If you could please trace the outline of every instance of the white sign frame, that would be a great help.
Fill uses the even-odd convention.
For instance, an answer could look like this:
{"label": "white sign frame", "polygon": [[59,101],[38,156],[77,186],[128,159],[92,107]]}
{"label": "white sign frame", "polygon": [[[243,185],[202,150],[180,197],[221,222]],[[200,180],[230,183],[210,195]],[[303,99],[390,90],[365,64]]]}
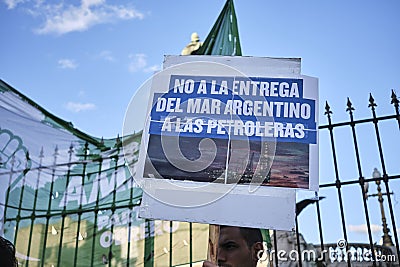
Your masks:
{"label": "white sign frame", "polygon": [[[289,188],[280,188],[265,186],[259,187],[255,190],[249,189],[249,185],[238,185],[230,186],[227,194],[223,193],[227,185],[223,184],[207,183],[206,187],[203,182],[167,180],[142,177],[147,151],[147,147],[149,124],[147,123],[144,129],[136,175],[144,189],[143,197],[139,215],[143,218],[183,221],[264,228],[280,230],[290,230],[294,228],[296,190]],[[240,71],[244,71],[247,76],[255,76],[280,78],[296,78],[303,79],[305,88],[311,87],[315,89],[312,93],[304,90],[304,98],[316,99],[315,110],[315,121],[318,126],[318,79],[311,77],[300,75],[300,59],[288,59],[240,57],[202,56],[166,56],[164,63],[164,69],[188,62],[205,61],[205,60],[235,67]],[[309,186],[309,190],[318,191],[318,133],[316,133],[317,144],[310,144]],[[186,187],[184,191],[178,189]],[[151,108],[149,104],[148,115]],[[185,202],[188,205],[180,205]],[[220,196],[215,198],[216,193]],[[170,82],[165,80],[166,84]]]}

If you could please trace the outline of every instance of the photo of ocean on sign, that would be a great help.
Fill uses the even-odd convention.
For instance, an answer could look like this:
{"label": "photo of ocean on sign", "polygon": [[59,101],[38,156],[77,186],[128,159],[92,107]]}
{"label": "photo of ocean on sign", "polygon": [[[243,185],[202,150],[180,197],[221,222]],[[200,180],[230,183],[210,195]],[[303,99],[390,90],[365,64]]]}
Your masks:
{"label": "photo of ocean on sign", "polygon": [[[256,177],[262,180],[261,185],[266,186],[297,188],[308,188],[309,178],[309,170],[308,145],[300,143],[282,142],[276,144],[274,155],[268,154],[268,146],[272,147],[275,145],[267,142],[255,141],[249,141],[250,151],[247,153],[240,151],[247,149],[243,141],[239,140],[232,140],[213,138],[212,140],[218,149],[214,161],[205,168],[196,172],[185,171],[178,167],[174,166],[164,153],[165,149],[170,149],[161,144],[161,136],[157,135],[151,135],[149,140],[148,151],[144,170],[143,177],[148,178],[169,179],[202,182],[208,182],[225,183],[225,175],[227,176],[226,183],[249,184],[255,175],[259,175],[264,174],[263,177]],[[181,137],[179,140],[179,147],[171,147],[171,149],[179,149],[186,159],[191,160],[195,160],[200,157],[199,144],[203,139],[196,137]],[[241,153],[243,157],[238,157],[238,160],[232,161],[230,159],[232,151],[227,152],[233,141],[235,144],[235,153]],[[178,157],[180,152],[170,153]],[[212,154],[214,152],[209,150],[203,152]],[[167,136],[165,140],[176,138]],[[262,145],[267,153],[262,152]],[[256,173],[257,166],[261,170]],[[166,144],[171,143],[167,141]]]}

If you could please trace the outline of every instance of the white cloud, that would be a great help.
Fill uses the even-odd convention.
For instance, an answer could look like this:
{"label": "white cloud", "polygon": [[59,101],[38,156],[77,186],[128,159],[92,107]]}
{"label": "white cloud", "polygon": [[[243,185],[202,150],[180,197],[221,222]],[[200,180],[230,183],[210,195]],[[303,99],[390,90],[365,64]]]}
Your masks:
{"label": "white cloud", "polygon": [[130,61],[131,60],[129,64],[129,71],[132,72],[136,72],[140,70],[143,70],[147,65],[147,56],[144,54],[132,54],[130,55],[129,56]]}
{"label": "white cloud", "polygon": [[73,69],[77,68],[78,65],[75,61],[71,59],[60,59],[59,61],[58,59],[58,64],[60,68],[67,69]]}
{"label": "white cloud", "polygon": [[[54,4],[49,1],[37,0],[32,6],[25,5],[25,9],[30,14],[36,17],[40,16],[44,18],[44,22],[42,26],[36,29],[35,32],[39,34],[64,34],[76,31],[84,31],[95,25],[114,22],[120,20],[140,19],[144,18],[144,15],[131,6],[125,5],[107,4],[105,0],[81,0],[79,5],[68,4],[69,1],[65,1]],[[31,1],[25,0],[4,0],[10,10],[20,4]]]}
{"label": "white cloud", "polygon": [[96,105],[92,103],[86,103],[72,102],[68,102],[66,105],[66,109],[77,113],[83,111],[92,110],[96,109]]}
{"label": "white cloud", "polygon": [[106,50],[102,51],[101,51],[99,55],[100,58],[105,60],[108,61],[112,62],[115,61],[115,58],[113,57],[111,52]]}
{"label": "white cloud", "polygon": [[155,65],[148,67],[144,69],[144,72],[148,73],[151,72],[155,72],[161,70],[161,66],[159,65]]}
{"label": "white cloud", "polygon": [[[359,225],[349,225],[348,228],[350,232],[365,233],[367,233],[367,226],[366,224],[363,224]],[[382,226],[374,224],[371,224],[370,227],[371,227],[371,231],[372,233],[376,233],[382,231]]]}
{"label": "white cloud", "polygon": [[24,2],[24,0],[4,0],[5,4],[6,4],[8,9],[13,9],[19,4]]}
{"label": "white cloud", "polygon": [[129,67],[128,67],[130,72],[134,73],[135,72],[142,71],[147,73],[150,72],[155,72],[160,70],[161,69],[161,65],[156,65],[148,66],[147,59],[147,55],[143,54],[130,54],[129,57],[130,60]]}

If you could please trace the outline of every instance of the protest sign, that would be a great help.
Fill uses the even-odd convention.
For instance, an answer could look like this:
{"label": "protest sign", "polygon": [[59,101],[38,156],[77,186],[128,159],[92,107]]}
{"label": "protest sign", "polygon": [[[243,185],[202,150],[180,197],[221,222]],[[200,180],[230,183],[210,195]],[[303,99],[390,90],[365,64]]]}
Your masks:
{"label": "protest sign", "polygon": [[[222,208],[221,203],[230,199],[231,204],[245,202],[233,200],[234,196],[266,197],[269,203],[283,203],[282,198],[286,199],[288,204],[281,216],[294,218],[294,191],[287,188],[318,189],[317,175],[318,170],[317,127],[317,79],[301,75],[295,60],[283,62],[275,60],[279,68],[269,67],[269,71],[264,68],[264,72],[252,71],[259,64],[271,63],[272,59],[246,58],[235,59],[231,57],[225,62],[203,62],[207,57],[196,57],[201,60],[182,64],[174,64],[155,75],[151,81],[149,102],[146,122],[142,138],[137,176],[137,181],[145,190],[141,215],[150,218],[157,218],[154,207],[159,204],[179,207],[207,209],[204,205]],[[207,221],[201,220],[197,214],[193,214],[197,221],[220,224],[228,222],[221,218],[215,220],[217,216]],[[266,223],[266,218],[262,218],[259,224],[267,224],[271,228],[280,228],[274,223]],[[168,61],[180,61],[170,56],[163,65],[169,65]],[[246,72],[241,71],[254,62],[256,66],[248,67]],[[168,218],[178,220],[183,219],[172,215]],[[242,66],[240,71],[229,65]],[[294,224],[290,223],[284,228],[289,228]],[[183,220],[192,220],[186,216]],[[238,223],[237,218],[230,217]]]}

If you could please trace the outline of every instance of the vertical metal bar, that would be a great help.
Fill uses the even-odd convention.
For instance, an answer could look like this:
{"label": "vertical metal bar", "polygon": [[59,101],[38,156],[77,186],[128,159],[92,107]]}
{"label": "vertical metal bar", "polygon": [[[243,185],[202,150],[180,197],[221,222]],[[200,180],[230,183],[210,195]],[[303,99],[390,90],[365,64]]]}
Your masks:
{"label": "vertical metal bar", "polygon": [[[396,226],[394,213],[392,203],[387,173],[384,158],[383,152],[380,135],[379,133],[378,120],[376,114],[376,110],[375,108],[377,105],[374,100],[371,93],[370,96],[369,102],[370,102],[369,106],[371,109],[373,117],[373,120],[375,131],[378,147],[381,165],[383,173],[383,180],[385,184],[386,194],[388,201],[389,209],[392,223],[392,227],[394,235],[396,246],[397,257],[400,257],[399,246],[399,242],[397,232],[397,228]],[[393,97],[392,100],[393,102]]]}
{"label": "vertical metal bar", "polygon": [[[109,249],[109,254],[108,256],[109,260],[108,262],[110,267],[112,266],[111,261],[114,256],[112,252],[113,244],[115,240],[114,239],[114,225],[115,223],[114,218],[116,207],[115,203],[116,201],[116,197],[118,174],[118,169],[119,151],[119,147],[116,152],[116,154],[114,158],[113,158],[115,162],[114,171],[114,182],[113,195],[111,209],[111,215],[110,219],[111,223],[111,230],[110,228],[111,233],[111,237]],[[117,137],[116,144],[116,146],[119,146],[119,137]]]}
{"label": "vertical metal bar", "polygon": [[394,105],[396,114],[397,115],[396,119],[397,119],[399,130],[400,128],[400,118],[399,105],[399,101],[394,91],[395,90],[392,90],[391,99],[392,97],[391,104],[393,104]]}
{"label": "vertical metal bar", "polygon": [[98,164],[98,168],[97,189],[97,193],[94,211],[94,222],[93,227],[92,244],[91,257],[91,261],[90,266],[93,267],[94,263],[94,255],[96,243],[97,229],[97,225],[99,209],[100,189],[100,182],[102,170],[102,166],[103,160],[104,159],[100,158]]}
{"label": "vertical metal bar", "polygon": [[[357,166],[358,170],[360,186],[361,187],[363,203],[364,207],[365,214],[367,226],[368,235],[372,253],[372,262],[373,266],[376,266],[375,257],[375,253],[372,238],[371,228],[370,224],[369,215],[366,199],[365,197],[364,178],[362,174],[360,157],[359,152],[357,138],[355,129],[355,125],[353,115],[353,110],[355,110],[349,98],[347,100],[347,107],[346,111],[350,112],[349,113],[350,118],[352,134],[354,146],[356,157]],[[346,252],[348,251],[346,248]],[[347,261],[350,262],[350,260]]]}
{"label": "vertical metal bar", "polygon": [[[40,151],[39,158],[40,159],[39,162],[38,172],[35,189],[34,201],[33,206],[33,210],[31,216],[31,221],[29,237],[28,242],[27,257],[29,259],[32,240],[33,233],[34,223],[36,217],[35,214],[37,202],[38,193],[39,189],[39,183],[41,175],[42,162],[44,157],[43,150],[43,146]],[[29,262],[28,260],[26,266],[28,266]]]}
{"label": "vertical metal bar", "polygon": [[133,196],[133,194],[134,180],[132,176],[130,176],[130,184],[131,182],[130,189],[129,208],[130,212],[129,213],[128,232],[128,237],[127,256],[127,265],[125,266],[129,267],[130,265],[130,254],[132,238],[131,234],[132,222],[133,204],[132,200]]}
{"label": "vertical metal bar", "polygon": [[273,230],[274,244],[274,251],[275,249],[274,253],[275,251],[274,255],[275,267],[278,267],[279,266],[278,261],[278,252],[277,241],[277,237],[276,230]]}
{"label": "vertical metal bar", "polygon": [[[17,216],[15,220],[16,222],[14,240],[14,244],[17,245],[17,241],[19,228],[19,223],[21,220],[21,216],[22,204],[24,197],[25,186],[27,169],[25,169],[22,180],[21,191],[19,199],[18,211]],[[14,155],[11,159],[11,174],[15,163],[15,157]],[[28,154],[27,158],[29,156]]]}
{"label": "vertical metal bar", "polygon": [[173,227],[173,223],[174,222],[170,221],[169,238],[169,266],[171,267],[172,265],[172,255],[173,239],[173,235],[172,231]]}
{"label": "vertical metal bar", "polygon": [[[5,203],[4,214],[4,223],[6,223],[7,219],[6,215],[7,215],[8,204],[12,181],[13,174],[14,172],[15,156],[13,155],[11,159],[11,165],[9,181],[6,197]],[[14,239],[14,243],[16,246],[15,239],[15,238]],[[15,237],[15,234],[14,236]]]}
{"label": "vertical metal bar", "polygon": [[[13,173],[15,171],[13,171],[15,160],[12,159],[16,156],[12,156],[11,163],[12,161],[11,167],[9,179],[8,187],[7,189],[5,203],[4,212],[3,219],[4,217],[4,222],[6,222],[7,218],[6,216],[8,207],[8,205],[10,190],[12,181]],[[0,158],[0,168],[2,165],[6,163],[2,163],[1,156]]]}
{"label": "vertical metal bar", "polygon": [[194,266],[193,265],[193,245],[192,241],[193,243],[192,234],[193,236],[192,222],[190,222],[189,225],[189,255],[190,267]]}
{"label": "vertical metal bar", "polygon": [[298,224],[298,218],[297,213],[295,218],[296,228],[296,237],[297,243],[298,259],[298,266],[301,267],[302,267],[302,260],[301,253],[300,240]]}
{"label": "vertical metal bar", "polygon": [[69,156],[68,163],[67,167],[68,167],[67,171],[66,184],[65,188],[64,205],[62,213],[62,220],[61,227],[60,232],[61,230],[60,237],[59,246],[57,262],[57,266],[61,266],[61,258],[62,252],[65,223],[66,211],[68,193],[67,189],[69,184],[70,178],[71,167],[71,163],[73,151],[73,147],[72,142],[71,144],[68,151]]}
{"label": "vertical metal bar", "polygon": [[[4,222],[6,222],[7,218],[6,219],[7,209],[10,193],[12,183],[13,185],[12,179],[14,174],[19,172],[18,171],[14,171],[15,163],[15,155],[12,155],[10,162],[11,163],[10,176],[9,185],[7,190],[6,203],[4,210]],[[29,170],[29,154],[28,150],[25,154],[25,168],[23,172],[23,177],[21,191],[21,195],[23,195],[23,191],[22,188],[25,184],[25,176]],[[22,198],[20,198],[18,213],[17,217],[15,218],[16,224],[16,229],[14,233],[14,244],[17,245],[17,232],[19,224],[21,213],[20,213],[22,201]],[[16,182],[15,180],[14,183]]]}
{"label": "vertical metal bar", "polygon": [[[323,253],[324,249],[323,233],[322,224],[320,209],[319,202],[318,200],[316,203],[317,216],[319,232],[320,241],[321,251],[322,261],[325,262],[325,253]],[[319,194],[315,193],[316,197],[318,197],[318,195]]]}
{"label": "vertical metal bar", "polygon": [[[337,193],[338,193],[339,206],[341,217],[343,236],[346,242],[346,252],[348,249],[348,242],[344,212],[342,196],[341,191],[341,182],[339,178],[339,175],[337,159],[334,139],[332,122],[331,118],[331,114],[333,113],[330,109],[330,107],[326,101],[325,109],[325,113],[323,113],[327,116],[328,120],[328,127],[330,135],[331,147],[334,164]],[[347,263],[348,267],[350,267],[351,266],[350,261],[347,261]]]}
{"label": "vertical metal bar", "polygon": [[154,233],[152,233],[152,224],[155,222],[147,219],[145,221],[146,232],[145,230],[145,239],[144,258],[144,267],[153,267],[154,265]]}
{"label": "vertical metal bar", "polygon": [[41,266],[43,267],[45,263],[45,257],[47,242],[47,238],[49,225],[49,221],[51,217],[51,209],[53,192],[55,176],[55,172],[57,164],[57,158],[59,154],[58,152],[58,148],[56,145],[53,156],[54,158],[52,170],[52,178],[51,182],[49,199],[48,203],[48,207],[46,217],[46,221],[44,233],[42,253],[41,262]]}
{"label": "vertical metal bar", "polygon": [[397,258],[400,263],[399,239],[398,238],[397,226],[396,228],[395,218],[394,214],[392,201],[390,196],[389,181],[387,173],[384,173],[383,178],[384,183],[385,185],[386,193],[388,198],[388,202],[391,219],[393,232],[395,240],[397,254]]}
{"label": "vertical metal bar", "polygon": [[129,213],[128,220],[129,220],[128,224],[127,243],[127,249],[126,266],[129,267],[130,265],[130,257],[131,241],[132,243],[131,236],[131,230],[132,212],[131,204],[129,208]]}
{"label": "vertical metal bar", "polygon": [[74,258],[74,262],[73,266],[76,267],[77,265],[78,244],[79,240],[80,230],[81,219],[82,213],[82,203],[84,191],[85,179],[86,172],[87,162],[86,162],[88,154],[88,147],[89,145],[87,141],[84,146],[84,159],[82,163],[83,167],[82,174],[82,176],[81,193],[79,206],[78,211],[78,220],[75,244]]}

